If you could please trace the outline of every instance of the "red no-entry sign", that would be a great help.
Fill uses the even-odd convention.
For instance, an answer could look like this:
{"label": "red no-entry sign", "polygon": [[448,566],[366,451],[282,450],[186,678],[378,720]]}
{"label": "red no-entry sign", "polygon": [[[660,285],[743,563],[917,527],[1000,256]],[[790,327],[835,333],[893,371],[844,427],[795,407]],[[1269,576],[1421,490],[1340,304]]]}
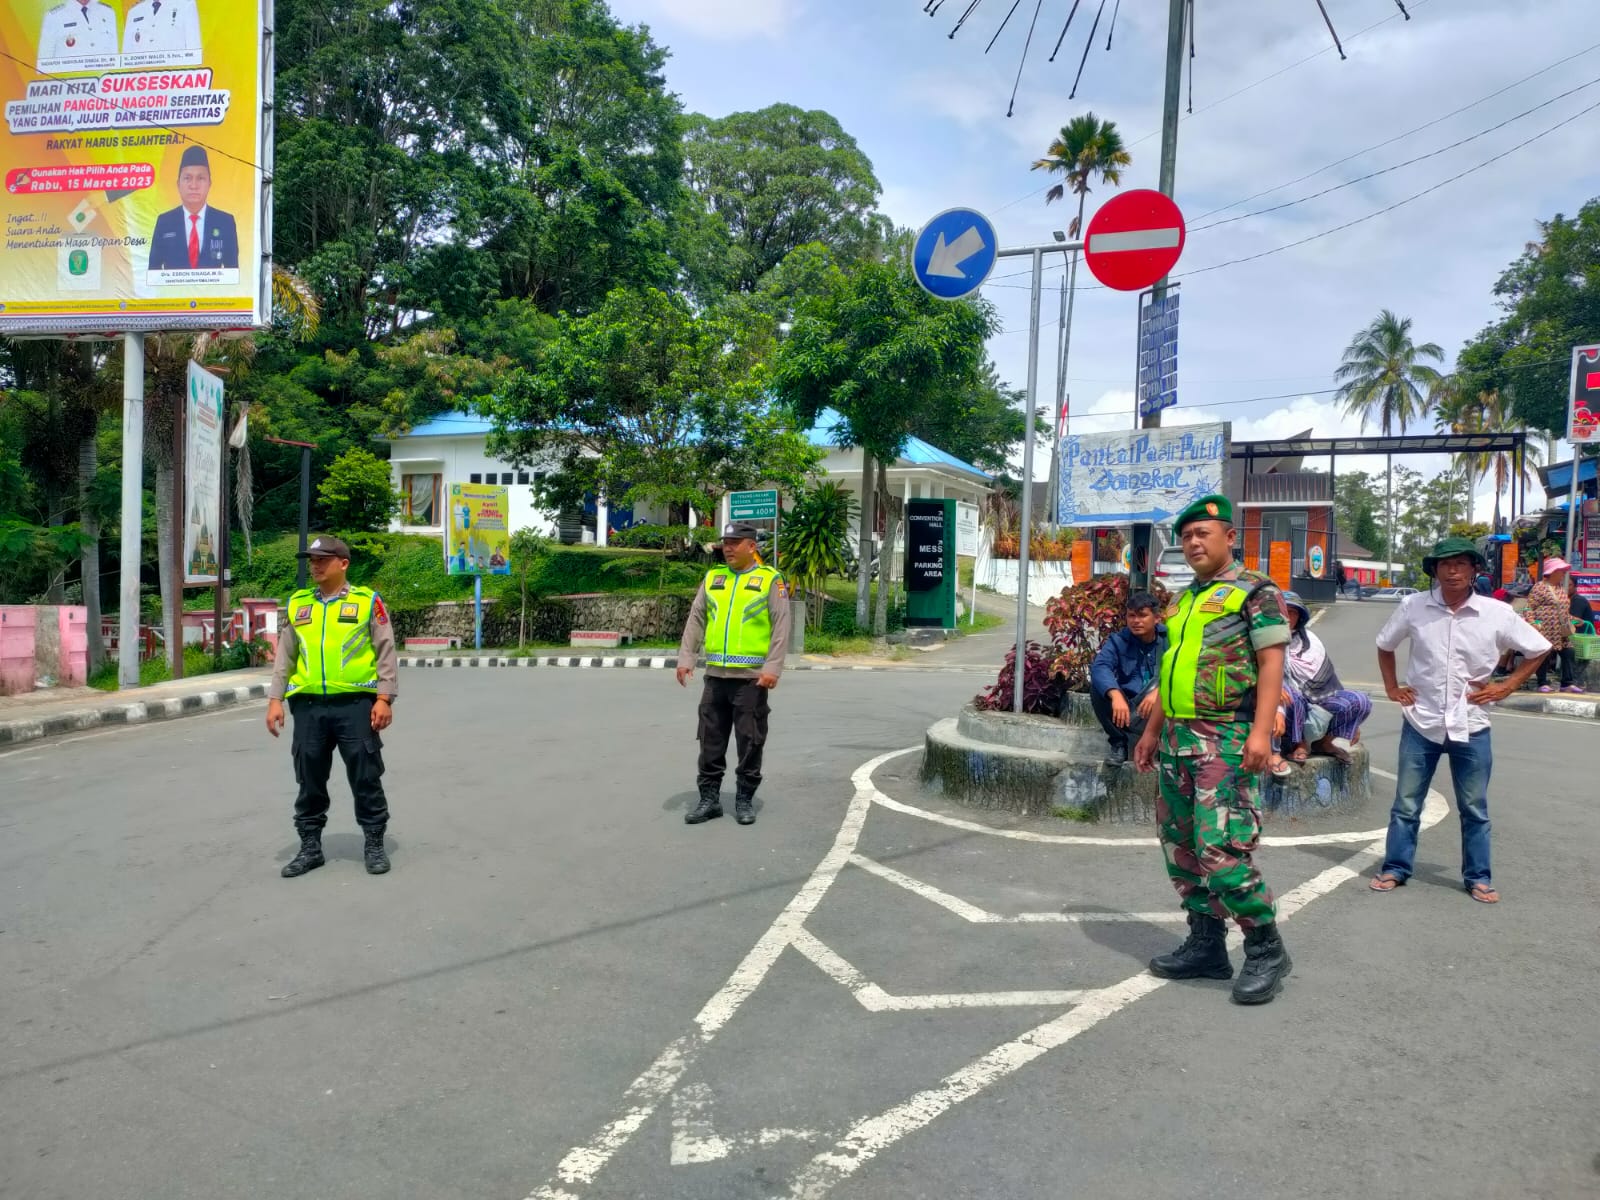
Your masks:
{"label": "red no-entry sign", "polygon": [[1111,289],[1130,291],[1146,289],[1167,275],[1180,257],[1187,232],[1180,209],[1170,198],[1154,190],[1142,189],[1119,194],[1104,204],[1090,221],[1085,236],[1085,262],[1097,280]]}

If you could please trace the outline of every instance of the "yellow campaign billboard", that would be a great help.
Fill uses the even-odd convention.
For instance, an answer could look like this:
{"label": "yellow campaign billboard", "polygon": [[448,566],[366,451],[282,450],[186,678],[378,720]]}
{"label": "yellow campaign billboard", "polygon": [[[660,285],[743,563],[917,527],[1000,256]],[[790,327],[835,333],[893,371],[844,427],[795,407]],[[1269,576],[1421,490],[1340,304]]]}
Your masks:
{"label": "yellow campaign billboard", "polygon": [[6,121],[0,142],[5,255],[0,256],[0,334],[104,333],[170,329],[240,329],[263,325],[270,318],[269,197],[271,138],[261,101],[271,91],[271,0],[0,0],[0,91]]}
{"label": "yellow campaign billboard", "polygon": [[506,486],[452,483],[450,487],[448,511],[447,572],[453,575],[510,575],[509,490]]}

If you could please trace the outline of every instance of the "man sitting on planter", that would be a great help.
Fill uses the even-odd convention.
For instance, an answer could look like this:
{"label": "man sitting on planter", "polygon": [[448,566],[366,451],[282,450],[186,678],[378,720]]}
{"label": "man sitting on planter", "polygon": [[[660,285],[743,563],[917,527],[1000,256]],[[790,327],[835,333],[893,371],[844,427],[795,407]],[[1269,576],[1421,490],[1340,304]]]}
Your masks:
{"label": "man sitting on planter", "polygon": [[1156,687],[1159,663],[1167,648],[1167,629],[1157,618],[1157,601],[1148,592],[1131,593],[1125,607],[1125,628],[1111,635],[1101,645],[1091,667],[1091,705],[1110,742],[1107,765],[1120,766],[1128,761],[1130,739],[1141,737],[1149,717],[1160,705]]}

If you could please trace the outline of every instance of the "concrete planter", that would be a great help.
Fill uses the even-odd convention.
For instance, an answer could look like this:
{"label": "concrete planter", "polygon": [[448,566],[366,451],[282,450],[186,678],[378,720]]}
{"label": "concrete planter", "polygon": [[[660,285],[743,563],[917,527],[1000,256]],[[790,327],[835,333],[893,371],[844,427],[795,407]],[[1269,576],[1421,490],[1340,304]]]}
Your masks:
{"label": "concrete planter", "polygon": [[[1116,768],[1105,766],[1106,741],[1085,695],[1071,694],[1061,718],[979,711],[969,706],[957,717],[938,722],[928,731],[921,774],[925,786],[959,803],[1046,817],[1062,808],[1094,821],[1123,824],[1154,824],[1158,775],[1141,775],[1129,764]],[[1350,766],[1317,755],[1284,780],[1262,775],[1261,806],[1265,820],[1292,819],[1360,809],[1372,796],[1366,749],[1358,746]]]}

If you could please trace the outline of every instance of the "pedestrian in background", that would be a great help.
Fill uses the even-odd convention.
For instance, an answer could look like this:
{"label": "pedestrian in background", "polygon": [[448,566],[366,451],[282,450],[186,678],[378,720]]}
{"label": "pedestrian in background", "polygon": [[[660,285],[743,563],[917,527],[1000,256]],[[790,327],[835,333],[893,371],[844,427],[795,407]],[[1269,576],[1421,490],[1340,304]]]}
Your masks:
{"label": "pedestrian in background", "polygon": [[1311,616],[1309,608],[1296,592],[1282,593],[1291,626],[1291,637],[1286,649],[1286,671],[1292,687],[1304,698],[1307,709],[1302,738],[1291,757],[1298,763],[1306,761],[1307,750],[1333,757],[1344,763],[1350,762],[1350,751],[1360,738],[1360,729],[1373,710],[1371,699],[1364,693],[1344,688],[1324,643],[1309,627]]}
{"label": "pedestrian in background", "polygon": [[1558,666],[1558,684],[1561,690],[1568,692],[1582,692],[1575,684],[1575,660],[1572,646],[1571,601],[1567,585],[1571,565],[1559,557],[1544,559],[1542,579],[1529,590],[1525,619],[1550,642],[1552,650],[1538,666],[1536,681],[1539,692],[1548,694],[1554,690],[1547,682],[1551,666]]}
{"label": "pedestrian in background", "polygon": [[[1405,598],[1377,637],[1378,663],[1388,699],[1402,706],[1403,722],[1398,756],[1397,787],[1387,835],[1385,860],[1369,887],[1384,894],[1404,885],[1413,872],[1422,808],[1440,758],[1448,758],[1461,828],[1463,885],[1474,901],[1497,903],[1500,896],[1492,884],[1488,792],[1492,763],[1489,706],[1516,692],[1550,649],[1549,641],[1508,606],[1474,593],[1473,574],[1488,565],[1470,540],[1454,536],[1439,542],[1423,560],[1423,570],[1433,583],[1429,590]],[[1509,650],[1521,653],[1523,661],[1506,679],[1490,681],[1497,663]],[[1397,680],[1396,651],[1409,640],[1410,652],[1405,686]]]}
{"label": "pedestrian in background", "polygon": [[685,688],[699,654],[706,656],[706,677],[698,710],[698,803],[685,817],[686,823],[697,824],[723,816],[720,789],[726,767],[726,750],[731,731],[737,742],[735,816],[741,826],[755,823],[753,799],[762,779],[763,752],[768,730],[769,694],[777,685],[784,665],[791,625],[788,587],[778,571],[757,561],[757,528],[743,521],[726,525],[721,542],[724,563],[709,570],[693,601],[678,652],[676,679]]}
{"label": "pedestrian in background", "polygon": [[1167,647],[1167,628],[1158,619],[1158,603],[1149,592],[1134,592],[1129,596],[1124,609],[1125,628],[1114,632],[1100,645],[1090,669],[1090,704],[1110,743],[1106,764],[1118,768],[1128,761],[1130,740],[1137,741],[1160,702],[1156,686],[1158,665]]}
{"label": "pedestrian in background", "polygon": [[349,585],[350,548],[339,538],[318,536],[305,553],[316,586],[292,593],[287,606],[288,620],[279,633],[266,720],[268,730],[276,739],[285,724],[284,698],[294,719],[291,752],[299,788],[294,819],[301,849],[281,872],[291,879],[325,864],[321,838],[330,805],[328,786],[335,749],[344,762],[355,805],[356,819],[364,834],[364,863],[369,874],[383,874],[391,869],[384,842],[389,813],[384,788],[381,731],[389,727],[399,680],[395,636],[383,600],[371,589]]}
{"label": "pedestrian in background", "polygon": [[1276,926],[1274,898],[1252,859],[1259,842],[1258,776],[1270,763],[1274,722],[1284,682],[1284,647],[1291,633],[1279,590],[1265,574],[1241,570],[1232,557],[1237,538],[1230,500],[1209,494],[1180,512],[1174,527],[1195,577],[1167,614],[1169,645],[1161,663],[1160,702],[1134,752],[1139,771],[1155,769],[1159,755],[1158,826],[1169,876],[1187,913],[1190,935],[1174,952],[1150,960],[1150,971],[1164,979],[1229,978],[1234,974],[1226,946],[1226,918],[1231,916],[1244,932],[1246,962],[1231,995],[1240,1004],[1263,1004],[1275,998],[1292,964]]}

